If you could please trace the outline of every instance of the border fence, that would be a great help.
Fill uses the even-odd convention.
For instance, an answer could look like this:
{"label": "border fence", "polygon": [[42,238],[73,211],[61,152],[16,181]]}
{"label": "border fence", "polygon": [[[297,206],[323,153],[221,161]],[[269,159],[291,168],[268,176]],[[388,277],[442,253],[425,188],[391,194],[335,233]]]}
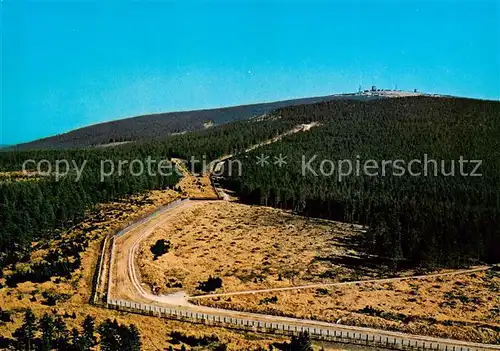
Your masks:
{"label": "border fence", "polygon": [[[113,267],[115,238],[120,236],[135,228],[149,219],[182,202],[195,199],[184,198],[176,200],[162,207],[150,214],[136,221],[128,223],[125,227],[114,234],[104,239],[101,249],[102,254],[97,263],[97,272],[95,272],[91,302],[106,308],[122,311],[184,321],[225,328],[288,336],[297,335],[301,332],[307,332],[313,339],[347,344],[351,344],[388,349],[408,351],[487,351],[500,350],[500,345],[481,344],[449,339],[427,338],[423,336],[411,335],[405,335],[395,332],[380,330],[372,330],[365,328],[342,325],[322,326],[305,326],[291,323],[281,323],[269,322],[255,319],[237,318],[228,316],[194,312],[182,309],[170,308],[121,300],[111,299],[111,285]],[[98,288],[104,278],[102,273],[106,249],[110,250],[107,275],[107,288],[105,300],[99,299]]]}
{"label": "border fence", "polygon": [[[137,227],[151,218],[158,215],[179,203],[189,200],[189,198],[180,198],[160,207],[152,212],[146,214],[137,219],[128,222],[111,234],[106,235],[101,244],[100,250],[101,254],[98,258],[92,281],[92,286],[90,298],[90,303],[99,304],[99,291],[101,288],[103,267],[105,263],[104,261],[106,256],[106,250],[109,249],[111,257],[110,262],[107,262],[109,266],[110,271],[113,259],[114,243],[114,239]],[[108,279],[108,288],[107,292],[109,295],[109,290],[110,276]]]}
{"label": "border fence", "polygon": [[500,345],[476,344],[466,343],[474,346],[463,347],[464,342],[457,340],[445,339],[430,341],[421,336],[411,336],[407,338],[394,335],[377,335],[368,331],[357,331],[343,330],[341,325],[338,329],[332,328],[305,326],[300,326],[289,323],[278,323],[239,318],[195,312],[179,309],[162,307],[148,304],[144,304],[121,300],[108,299],[105,307],[122,311],[193,322],[211,326],[215,326],[248,331],[290,336],[297,335],[301,332],[307,332],[311,338],[326,341],[375,347],[398,350],[410,350],[415,351],[419,350],[454,351],[473,351],[500,350]]}
{"label": "border fence", "polygon": [[100,250],[102,255],[99,255],[96,267],[97,267],[94,273],[92,285],[91,298],[91,303],[96,304],[98,303],[99,297],[98,298],[99,293],[100,283],[101,283],[103,267],[105,254],[108,240],[109,240],[109,236],[105,236],[104,240],[102,241]]}

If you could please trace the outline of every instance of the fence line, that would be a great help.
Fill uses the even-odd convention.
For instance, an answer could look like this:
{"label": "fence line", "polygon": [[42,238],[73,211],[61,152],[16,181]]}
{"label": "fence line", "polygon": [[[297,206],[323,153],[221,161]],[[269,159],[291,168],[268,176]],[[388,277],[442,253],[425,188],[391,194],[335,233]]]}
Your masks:
{"label": "fence line", "polygon": [[161,213],[179,203],[190,199],[188,198],[175,200],[167,204],[162,206],[153,212],[145,215],[141,218],[129,221],[120,229],[118,229],[112,234],[106,236],[100,249],[101,253],[98,259],[97,266],[92,283],[90,303],[97,304],[99,303],[98,291],[101,284],[102,274],[104,267],[104,259],[106,255],[106,247],[111,237],[111,258],[109,264],[109,270],[107,294],[109,297],[112,268],[112,263],[114,256],[114,241],[115,237],[118,237],[135,228],[149,219]]}
{"label": "fence line", "polygon": [[109,237],[105,236],[100,249],[101,253],[98,258],[98,262],[96,266],[96,270],[94,273],[94,277],[92,286],[91,299],[91,303],[96,304],[98,303],[98,294],[103,268],[103,263],[105,255],[107,243]]}
{"label": "fence line", "polygon": [[166,205],[162,206],[153,212],[145,215],[141,218],[130,221],[126,223],[124,228],[115,233],[114,236],[117,237],[121,236],[133,229],[144,223],[148,220],[160,214],[174,206],[182,202],[189,200],[189,198],[184,198],[182,199],[177,199],[171,202]]}
{"label": "fence line", "polygon": [[115,237],[114,235],[111,239],[110,258],[108,270],[108,285],[107,289],[106,298],[107,303],[109,303],[111,294],[111,289],[113,272],[113,268],[115,241]]}
{"label": "fence line", "polygon": [[[138,221],[130,222],[122,229],[110,237],[110,256],[108,272],[108,285],[104,307],[122,311],[148,315],[234,329],[291,336],[306,331],[314,339],[351,344],[407,351],[433,350],[440,351],[485,351],[500,350],[500,346],[486,344],[482,345],[478,344],[471,347],[463,347],[464,343],[457,340],[445,340],[438,342],[432,342],[413,339],[407,339],[397,336],[389,336],[375,335],[376,332],[356,332],[337,329],[333,326],[329,328],[323,327],[305,327],[292,324],[268,322],[195,312],[179,309],[162,307],[122,300],[111,299],[111,291],[116,238],[135,228],[146,221],[181,202],[195,199],[177,199]],[[98,304],[97,293],[104,265],[105,250],[108,237],[106,237],[103,244],[99,265],[98,279],[92,301]]]}
{"label": "fence line", "polygon": [[472,347],[463,347],[459,341],[445,339],[441,342],[406,339],[398,336],[377,336],[370,332],[357,332],[320,327],[307,327],[284,323],[267,322],[195,312],[179,309],[162,307],[148,304],[137,303],[129,301],[108,299],[106,307],[111,309],[166,318],[182,320],[214,326],[258,332],[291,336],[297,335],[301,332],[307,332],[314,339],[336,342],[407,351],[408,350],[415,351],[419,350],[470,351],[500,350],[500,346],[484,344]]}
{"label": "fence line", "polygon": [[210,183],[216,194],[218,199],[220,200],[224,198],[224,197],[221,193],[220,189],[215,185],[215,182],[212,176],[209,177]]}

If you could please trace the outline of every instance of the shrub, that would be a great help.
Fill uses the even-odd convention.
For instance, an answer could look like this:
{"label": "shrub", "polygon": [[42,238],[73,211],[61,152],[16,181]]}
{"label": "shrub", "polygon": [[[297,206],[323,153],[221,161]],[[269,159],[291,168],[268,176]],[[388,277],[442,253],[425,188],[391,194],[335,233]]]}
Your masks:
{"label": "shrub", "polygon": [[160,239],[156,241],[156,242],[150,249],[154,256],[154,260],[156,260],[161,256],[169,251],[171,247],[171,245],[170,241],[162,239]]}
{"label": "shrub", "polygon": [[270,303],[275,304],[279,301],[278,300],[277,296],[274,296],[270,297],[266,297],[260,300],[259,304],[261,305],[264,304],[268,304]]}
{"label": "shrub", "polygon": [[173,344],[183,343],[188,345],[192,347],[207,346],[214,343],[218,343],[219,339],[216,335],[208,336],[203,336],[199,337],[187,335],[181,332],[174,331],[169,334],[171,340],[169,341]]}
{"label": "shrub", "polygon": [[316,290],[316,294],[319,295],[328,295],[328,289],[323,288],[319,288],[317,289]]}
{"label": "shrub", "polygon": [[203,282],[199,282],[197,289],[206,292],[211,292],[216,290],[217,289],[222,287],[222,279],[218,277],[212,277],[210,276],[207,281]]}
{"label": "shrub", "polygon": [[3,310],[0,308],[0,321],[5,323],[12,322],[11,314],[13,314],[9,311]]}

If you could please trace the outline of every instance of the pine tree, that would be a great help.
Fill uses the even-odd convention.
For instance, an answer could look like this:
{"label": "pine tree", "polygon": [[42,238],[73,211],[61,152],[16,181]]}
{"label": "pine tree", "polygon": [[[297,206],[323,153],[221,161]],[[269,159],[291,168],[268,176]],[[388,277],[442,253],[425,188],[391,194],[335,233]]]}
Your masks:
{"label": "pine tree", "polygon": [[69,347],[69,335],[68,330],[65,323],[62,318],[59,316],[55,319],[54,324],[54,344],[56,349],[59,350],[67,350]]}
{"label": "pine tree", "polygon": [[100,335],[100,349],[103,351],[111,351],[120,350],[120,338],[118,334],[118,324],[115,319],[114,321],[107,319],[99,326],[98,331]]}
{"label": "pine tree", "polygon": [[306,332],[301,332],[298,337],[293,336],[290,344],[289,351],[311,351],[313,350],[311,341],[308,333]]}
{"label": "pine tree", "polygon": [[140,333],[136,326],[133,324],[131,324],[128,329],[129,329],[128,334],[126,338],[124,338],[123,350],[132,351],[140,351],[141,349],[141,344]]}
{"label": "pine tree", "polygon": [[25,313],[23,322],[22,326],[15,331],[14,336],[16,338],[18,345],[18,349],[21,350],[30,351],[35,349],[35,335],[37,328],[37,320],[31,309],[28,309]]}
{"label": "pine tree", "polygon": [[78,351],[80,350],[80,336],[78,330],[75,328],[74,327],[71,331],[71,350]]}
{"label": "pine tree", "polygon": [[95,318],[89,315],[87,315],[83,323],[83,333],[80,339],[80,349],[85,351],[90,349],[97,344],[97,340],[95,334]]}
{"label": "pine tree", "polygon": [[44,314],[42,318],[40,320],[40,328],[42,332],[42,339],[41,350],[46,351],[47,351],[51,350],[53,345],[55,333],[54,318],[47,314]]}

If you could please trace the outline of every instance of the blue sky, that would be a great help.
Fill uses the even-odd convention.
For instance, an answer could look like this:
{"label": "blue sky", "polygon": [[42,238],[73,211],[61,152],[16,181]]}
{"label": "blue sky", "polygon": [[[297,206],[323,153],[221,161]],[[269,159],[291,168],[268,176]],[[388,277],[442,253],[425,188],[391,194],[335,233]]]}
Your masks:
{"label": "blue sky", "polygon": [[406,89],[492,99],[500,99],[500,2],[496,1],[337,1],[303,2],[276,1],[271,3],[234,1],[202,3],[193,2],[173,3],[146,2],[139,4],[57,1],[49,3],[31,3],[5,0],[1,3],[2,57],[1,144],[12,144],[64,132],[81,126],[141,114],[169,111],[205,108],[354,91],[359,85]]}

